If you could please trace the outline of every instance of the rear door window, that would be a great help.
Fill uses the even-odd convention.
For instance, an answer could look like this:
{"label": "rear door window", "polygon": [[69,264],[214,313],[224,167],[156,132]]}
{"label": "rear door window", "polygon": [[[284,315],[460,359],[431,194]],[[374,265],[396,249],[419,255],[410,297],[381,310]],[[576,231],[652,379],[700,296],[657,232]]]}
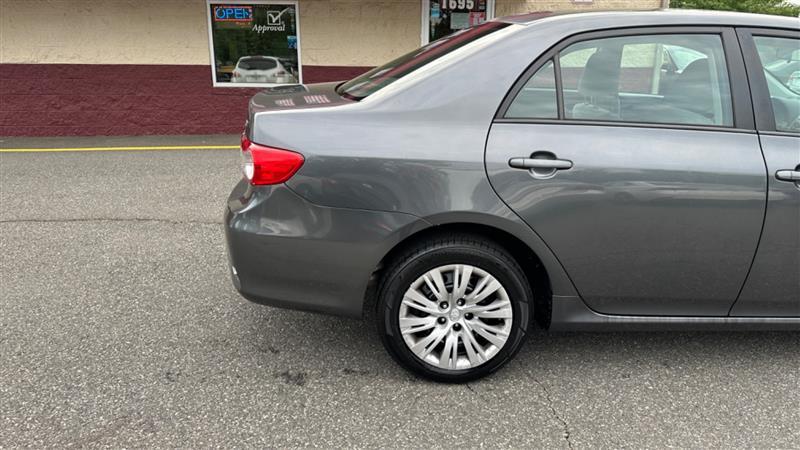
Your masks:
{"label": "rear door window", "polygon": [[[629,36],[582,42],[567,48],[561,54],[564,81],[565,117],[572,119],[698,125],[733,126],[733,115],[727,70],[721,38],[715,35],[653,35],[649,36]],[[575,64],[574,59],[580,59],[581,63]]]}
{"label": "rear door window", "polygon": [[549,60],[532,76],[519,92],[506,113],[506,118],[531,118],[554,119],[558,118],[556,83],[555,80],[555,72],[553,60]]}
{"label": "rear door window", "polygon": [[[655,35],[635,35],[589,40],[571,44],[556,55],[560,74],[564,119],[729,127],[733,126],[733,112],[730,84],[721,36],[708,34],[659,34]],[[542,98],[538,109],[529,104],[531,100],[520,94],[510,106],[505,118],[542,118],[540,111],[552,106],[553,98]],[[524,111],[538,111],[533,114]]]}

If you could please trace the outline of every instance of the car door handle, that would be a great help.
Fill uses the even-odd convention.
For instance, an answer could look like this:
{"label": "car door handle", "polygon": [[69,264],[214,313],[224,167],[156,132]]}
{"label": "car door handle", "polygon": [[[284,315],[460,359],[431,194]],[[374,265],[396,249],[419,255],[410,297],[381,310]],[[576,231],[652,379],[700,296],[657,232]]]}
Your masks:
{"label": "car door handle", "polygon": [[778,170],[775,175],[778,180],[793,182],[797,182],[800,181],[800,170]]}
{"label": "car door handle", "polygon": [[524,169],[528,170],[535,169],[543,169],[566,170],[573,167],[572,161],[559,159],[546,159],[524,158],[519,157],[517,158],[513,158],[509,160],[509,166],[513,168]]}

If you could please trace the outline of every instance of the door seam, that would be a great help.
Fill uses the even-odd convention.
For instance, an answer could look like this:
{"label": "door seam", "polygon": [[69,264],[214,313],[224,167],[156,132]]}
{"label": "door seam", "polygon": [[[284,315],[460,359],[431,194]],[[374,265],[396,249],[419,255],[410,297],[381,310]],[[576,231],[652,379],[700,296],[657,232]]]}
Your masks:
{"label": "door seam", "polygon": [[734,33],[736,37],[735,41],[742,57],[743,67],[747,81],[748,93],[750,97],[750,103],[752,110],[754,125],[756,125],[756,135],[758,139],[759,151],[762,157],[765,179],[765,195],[764,210],[762,220],[762,225],[759,234],[756,247],[750,265],[737,295],[730,307],[727,316],[731,317],[732,312],[739,301],[745,286],[747,286],[748,281],[761,247],[761,242],[765,227],[769,204],[770,181],[769,168],[763,148],[761,133],[758,129],[755,104],[751,79],[745,59],[746,56],[742,47],[740,34],[738,32],[738,28],[734,28]]}

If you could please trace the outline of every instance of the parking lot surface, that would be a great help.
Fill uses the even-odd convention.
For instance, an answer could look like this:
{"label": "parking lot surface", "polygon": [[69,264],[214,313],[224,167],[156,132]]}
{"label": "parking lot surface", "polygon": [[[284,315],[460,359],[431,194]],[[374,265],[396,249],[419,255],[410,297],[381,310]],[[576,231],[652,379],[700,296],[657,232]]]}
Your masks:
{"label": "parking lot surface", "polygon": [[221,218],[225,197],[240,175],[236,150],[163,151],[0,154],[0,447],[146,447],[468,447],[605,448],[716,447],[800,448],[800,333],[550,333],[536,330],[516,359],[491,378],[464,385],[442,385],[415,378],[397,366],[383,350],[370,322],[276,309],[252,304],[237,295],[228,276]]}

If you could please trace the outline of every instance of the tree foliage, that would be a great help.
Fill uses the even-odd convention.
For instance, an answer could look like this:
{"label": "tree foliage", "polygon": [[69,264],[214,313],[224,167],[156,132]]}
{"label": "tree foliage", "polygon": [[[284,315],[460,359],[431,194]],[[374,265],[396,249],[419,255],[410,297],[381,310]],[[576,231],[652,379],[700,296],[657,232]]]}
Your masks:
{"label": "tree foliage", "polygon": [[800,6],[793,5],[783,0],[671,0],[670,5],[671,8],[707,9],[714,10],[724,10],[768,14],[799,17],[800,13]]}

